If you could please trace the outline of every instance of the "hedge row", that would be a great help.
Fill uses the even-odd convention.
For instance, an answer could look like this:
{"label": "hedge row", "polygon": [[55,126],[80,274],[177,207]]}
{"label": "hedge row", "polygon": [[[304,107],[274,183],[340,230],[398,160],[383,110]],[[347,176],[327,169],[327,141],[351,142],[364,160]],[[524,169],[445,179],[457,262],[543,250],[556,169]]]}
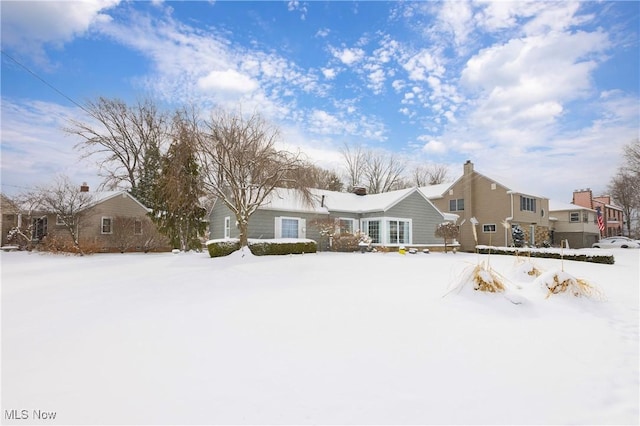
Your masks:
{"label": "hedge row", "polygon": [[306,241],[288,242],[269,241],[259,242],[249,242],[249,248],[253,254],[257,256],[268,255],[283,255],[292,254],[317,253],[317,245],[315,241],[305,240]]}
{"label": "hedge row", "polygon": [[607,255],[601,254],[570,252],[566,252],[546,250],[538,250],[522,248],[488,247],[489,246],[476,246],[478,253],[483,254],[514,255],[521,255],[542,258],[563,259],[568,260],[588,262],[614,265],[614,256],[610,254]]}
{"label": "hedge row", "polygon": [[219,257],[226,256],[240,249],[240,244],[239,240],[217,240],[208,242],[207,243],[207,247],[210,257]]}
{"label": "hedge row", "polygon": [[[312,240],[292,241],[279,241],[275,240],[253,241],[249,240],[249,248],[252,253],[257,256],[270,255],[279,255],[296,254],[313,253],[317,253],[317,246],[316,242]],[[210,257],[217,257],[226,256],[240,249],[240,242],[235,238],[230,240],[215,240],[207,242],[207,247]]]}

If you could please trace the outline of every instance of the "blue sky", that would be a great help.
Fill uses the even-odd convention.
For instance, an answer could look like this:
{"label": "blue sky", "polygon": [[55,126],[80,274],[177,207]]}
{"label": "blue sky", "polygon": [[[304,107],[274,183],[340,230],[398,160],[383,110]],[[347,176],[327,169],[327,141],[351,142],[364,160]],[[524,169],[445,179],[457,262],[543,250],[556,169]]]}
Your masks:
{"label": "blue sky", "polygon": [[621,161],[621,147],[639,137],[639,54],[640,2],[302,2],[126,2],[109,0],[79,2],[0,2],[2,30],[2,192],[12,193],[49,181],[56,173],[99,186],[94,160],[82,160],[73,148],[78,141],[63,131],[68,119],[85,117],[77,104],[102,96],[132,101],[149,96],[168,108],[196,102],[205,112],[216,106],[259,112],[280,127],[284,146],[304,151],[318,165],[340,171],[342,164],[339,150],[346,142],[401,155],[411,164],[445,164],[454,178],[461,174],[464,161],[473,160],[477,170],[514,187],[561,201],[570,201],[573,189],[588,187],[602,193]]}

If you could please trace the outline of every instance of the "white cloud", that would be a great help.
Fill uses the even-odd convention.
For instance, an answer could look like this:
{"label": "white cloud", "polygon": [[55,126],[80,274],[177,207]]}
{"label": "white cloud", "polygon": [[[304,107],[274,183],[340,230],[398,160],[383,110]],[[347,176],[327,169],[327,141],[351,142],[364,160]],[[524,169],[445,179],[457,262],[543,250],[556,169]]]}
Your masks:
{"label": "white cloud", "polygon": [[258,83],[246,75],[231,69],[228,69],[224,71],[212,71],[204,77],[198,79],[198,85],[201,89],[209,91],[222,91],[229,92],[248,93],[252,92],[258,88]]}
{"label": "white cloud", "polygon": [[301,14],[301,20],[305,20],[306,19],[307,9],[307,4],[306,2],[300,3],[300,1],[298,0],[290,0],[287,5],[288,11],[299,11]]}
{"label": "white cloud", "polygon": [[350,66],[362,60],[365,54],[364,50],[360,48],[344,48],[340,49],[332,48],[331,51],[334,57],[340,60],[344,65]]}
{"label": "white cloud", "polygon": [[437,56],[427,49],[424,49],[412,56],[403,64],[403,68],[408,72],[410,80],[417,81],[426,81],[429,75],[442,76],[445,72],[445,68],[441,65],[440,60]]}
{"label": "white cloud", "polygon": [[464,45],[473,29],[472,12],[470,4],[464,1],[448,1],[443,2],[438,17],[443,27],[453,33],[455,46],[460,46]]}
{"label": "white cloud", "polygon": [[504,132],[506,126],[526,132],[536,130],[538,138],[545,135],[538,131],[543,127],[554,123],[564,111],[564,105],[568,102],[590,96],[593,90],[591,75],[601,60],[600,56],[609,44],[607,36],[599,32],[588,33],[582,32],[550,34],[516,39],[483,50],[469,60],[461,75],[461,80],[467,89],[478,94],[477,109],[469,116],[472,121],[486,129],[500,129]]}
{"label": "white cloud", "polygon": [[44,45],[60,46],[87,32],[93,24],[107,21],[111,18],[102,12],[118,4],[121,0],[93,0],[95,1],[72,2],[44,1],[36,3],[27,1],[3,1],[1,18],[2,26],[2,44],[16,50],[23,54],[31,56],[38,60],[44,60]]}
{"label": "white cloud", "polygon": [[337,72],[335,68],[322,68],[322,70],[321,70],[323,74],[326,79],[331,80],[335,78],[337,74]]}
{"label": "white cloud", "polygon": [[309,119],[310,128],[316,133],[321,134],[328,134],[339,133],[344,127],[344,126],[339,118],[325,111],[321,110],[315,110],[311,112]]}
{"label": "white cloud", "polygon": [[0,106],[2,110],[2,159],[0,166],[2,178],[3,192],[18,193],[42,185],[46,185],[51,178],[63,173],[79,184],[85,181],[95,188],[99,185],[96,176],[95,158],[80,162],[80,153],[73,148],[80,140],[66,134],[60,130],[69,126],[69,120],[83,117],[84,113],[76,107],[66,107],[52,103],[29,100],[14,101],[3,97]]}
{"label": "white cloud", "polygon": [[422,151],[429,154],[443,154],[447,152],[447,148],[445,144],[443,142],[436,140],[428,140],[430,141],[426,142],[422,148]]}
{"label": "white cloud", "polygon": [[330,29],[326,28],[321,28],[316,32],[315,37],[323,38],[327,37],[330,33]]}
{"label": "white cloud", "polygon": [[134,79],[135,83],[159,97],[173,103],[200,103],[205,109],[215,106],[234,108],[240,103],[246,108],[258,108],[267,119],[291,116],[291,111],[295,110],[296,95],[309,92],[323,97],[326,87],[318,83],[319,78],[315,73],[304,70],[277,54],[235,45],[223,36],[222,32],[203,31],[174,20],[169,12],[157,18],[132,10],[125,20],[106,22],[96,27],[101,34],[107,36],[145,56],[150,61],[152,72]]}

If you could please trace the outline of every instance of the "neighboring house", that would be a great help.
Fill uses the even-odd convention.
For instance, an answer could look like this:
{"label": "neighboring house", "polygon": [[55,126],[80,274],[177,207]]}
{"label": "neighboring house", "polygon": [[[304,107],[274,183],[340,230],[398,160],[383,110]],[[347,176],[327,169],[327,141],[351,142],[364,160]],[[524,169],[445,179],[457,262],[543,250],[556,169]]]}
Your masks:
{"label": "neighboring house", "polygon": [[554,245],[560,245],[562,241],[567,240],[570,248],[590,248],[592,244],[599,240],[600,233],[597,221],[596,210],[578,205],[558,202],[551,200],[549,203],[549,218],[551,226],[551,240]]}
{"label": "neighboring house", "polygon": [[[437,226],[446,221],[455,221],[458,216],[442,214],[422,193],[417,187],[379,194],[349,193],[312,189],[313,202],[305,203],[297,191],[289,189],[276,189],[267,200],[249,219],[249,239],[293,238],[309,238],[319,243],[324,240],[319,223],[330,221],[339,232],[353,233],[360,230],[370,237],[374,246],[443,246],[443,241],[434,235]],[[213,206],[210,216],[210,235],[212,239],[237,238],[239,232],[235,224],[235,216],[223,202],[219,200]]]}
{"label": "neighboring house", "polygon": [[[129,251],[168,250],[169,248],[148,216],[149,209],[142,204],[125,190],[117,191],[89,192],[89,188],[83,185],[79,191],[88,193],[90,201],[86,208],[82,209],[79,213],[75,229],[81,246],[92,250],[106,252]],[[69,245],[71,241],[70,233],[59,219],[55,213],[44,211],[29,211],[22,209],[16,215],[14,226],[20,226],[25,229],[30,227],[33,244],[38,244],[46,241]],[[3,227],[3,243],[6,234]]]}
{"label": "neighboring house", "polygon": [[[435,205],[440,211],[458,214],[460,218],[457,223],[460,227],[459,242],[463,251],[475,251],[472,217],[478,221],[477,229],[478,244],[508,246],[513,244],[511,227],[518,226],[524,231],[527,244],[533,246],[542,244],[549,239],[549,200],[509,186],[475,171],[472,161],[467,161],[463,168],[463,175],[453,183],[419,188]],[[503,223],[507,224],[510,228],[504,228]]]}
{"label": "neighboring house", "polygon": [[596,210],[600,209],[604,223],[604,230],[600,235],[604,237],[619,236],[623,234],[623,209],[613,204],[610,196],[602,196],[594,197],[590,188],[573,191],[573,203],[585,207]]}
{"label": "neighboring house", "polygon": [[15,203],[3,194],[0,194],[0,226],[1,242],[1,246],[5,246],[8,245],[8,235],[11,229],[15,228],[18,224],[18,218],[19,210]]}

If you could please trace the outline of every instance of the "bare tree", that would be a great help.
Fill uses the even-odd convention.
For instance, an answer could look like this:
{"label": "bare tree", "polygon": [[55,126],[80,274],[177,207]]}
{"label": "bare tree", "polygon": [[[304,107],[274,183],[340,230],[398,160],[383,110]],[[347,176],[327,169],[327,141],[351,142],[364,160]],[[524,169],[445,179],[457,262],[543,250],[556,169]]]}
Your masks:
{"label": "bare tree", "polygon": [[387,192],[405,187],[406,183],[403,179],[403,175],[405,167],[405,162],[393,154],[387,154],[380,151],[376,152],[372,151],[367,151],[365,158],[365,168],[363,174],[368,187],[368,192],[374,194]]}
{"label": "bare tree", "polygon": [[97,156],[100,173],[104,178],[103,186],[113,188],[126,184],[134,193],[145,172],[145,161],[148,157],[147,153],[163,145],[166,135],[166,115],[160,112],[155,104],[149,100],[142,101],[131,107],[120,100],[100,97],[97,101],[89,101],[84,106],[84,110],[88,112],[93,121],[87,122],[72,120],[70,128],[65,129],[67,133],[79,136],[84,140],[77,145],[83,153],[83,158]]}
{"label": "bare tree", "polygon": [[17,214],[17,222],[13,228],[9,230],[8,237],[8,241],[19,246],[21,249],[32,250],[34,241],[37,240],[36,230],[38,221],[44,220],[40,199],[38,191],[31,190],[17,195],[9,200]]}
{"label": "bare tree", "polygon": [[640,138],[635,140],[624,147],[624,153],[625,161],[627,166],[630,170],[636,177],[636,179],[640,179]]}
{"label": "bare tree", "polygon": [[637,178],[631,173],[623,170],[619,170],[617,175],[612,180],[609,186],[609,191],[611,195],[622,208],[624,216],[626,219],[627,235],[631,236],[632,223],[640,207],[640,186]]}
{"label": "bare tree", "polygon": [[205,189],[217,197],[234,213],[240,234],[240,244],[245,247],[248,243],[248,227],[250,217],[265,201],[270,194],[278,187],[299,188],[304,199],[311,202],[311,195],[304,181],[299,179],[304,176],[305,162],[300,153],[293,153],[277,149],[276,144],[279,137],[279,130],[267,124],[259,114],[255,113],[247,118],[239,114],[220,111],[204,124],[204,132],[199,133],[199,153]]}
{"label": "bare tree", "polygon": [[312,164],[307,164],[305,174],[309,181],[307,186],[325,190],[341,192],[344,186],[344,185],[336,172],[334,171],[327,170]]}
{"label": "bare tree", "polygon": [[412,183],[416,186],[420,187],[422,186],[435,185],[443,183],[448,179],[448,170],[446,166],[434,164],[432,165],[419,165],[414,168],[412,174]]}
{"label": "bare tree", "polygon": [[56,225],[63,226],[67,234],[71,239],[73,246],[78,252],[83,253],[79,243],[79,234],[82,228],[81,217],[82,212],[93,203],[93,196],[88,192],[81,192],[77,186],[71,182],[69,178],[65,176],[59,176],[51,186],[41,187],[38,192],[39,206],[43,211],[56,215]]}
{"label": "bare tree", "polygon": [[[117,216],[113,218],[112,239],[121,253],[124,253],[135,247],[139,239],[135,233],[138,219],[131,217]],[[140,232],[142,231],[142,224],[139,222]]]}
{"label": "bare tree", "polygon": [[341,151],[344,159],[347,171],[348,189],[349,191],[358,186],[363,184],[364,171],[366,167],[366,154],[361,146],[351,147],[347,144],[345,144]]}
{"label": "bare tree", "polygon": [[348,185],[348,190],[353,190],[356,186],[365,185],[368,192],[372,194],[386,192],[393,190],[405,188],[409,185],[402,176],[406,167],[406,162],[394,154],[388,153],[381,150],[365,150],[361,146],[351,147],[345,144],[342,152],[347,171]]}

